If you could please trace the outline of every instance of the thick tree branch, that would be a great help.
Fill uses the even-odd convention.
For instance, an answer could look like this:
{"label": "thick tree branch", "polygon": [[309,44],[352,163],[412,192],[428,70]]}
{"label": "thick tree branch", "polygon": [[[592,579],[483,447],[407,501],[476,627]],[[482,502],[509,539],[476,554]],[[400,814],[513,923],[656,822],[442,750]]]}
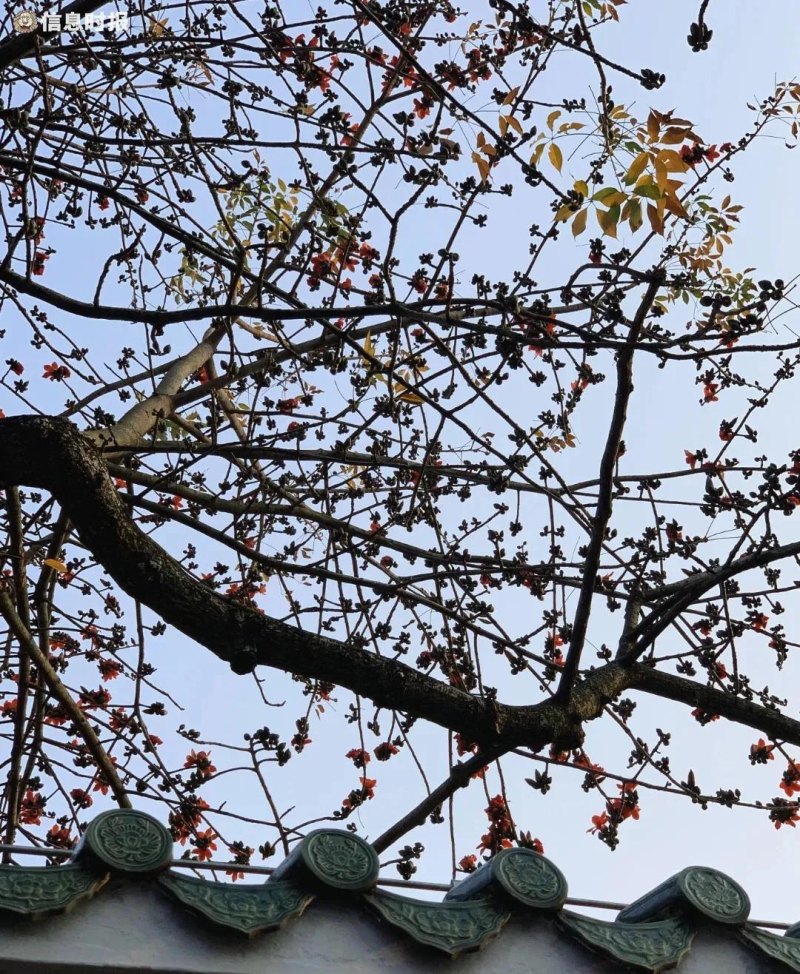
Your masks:
{"label": "thick tree branch", "polygon": [[580,745],[582,723],[601,714],[603,706],[629,685],[633,677],[622,667],[604,667],[582,683],[568,710],[549,700],[532,706],[514,707],[486,701],[431,678],[394,659],[383,658],[330,638],[299,630],[218,595],[189,574],[131,521],[128,511],[111,482],[101,456],[71,423],[57,418],[15,417],[0,422],[0,483],[34,486],[48,490],[58,499],[88,549],[127,594],[145,604],[165,620],[230,664],[235,672],[248,672],[260,664],[298,675],[342,685],[373,700],[379,706],[406,712],[464,734],[485,745],[541,747],[555,741],[564,749]]}
{"label": "thick tree branch", "polygon": [[[483,746],[482,764],[496,748],[501,752],[522,744],[535,750],[551,744],[564,751],[582,745],[583,724],[600,716],[605,706],[625,690],[637,689],[715,712],[784,741],[800,744],[800,722],[738,697],[636,664],[611,663],[592,671],[575,683],[569,703],[550,698],[532,706],[515,707],[482,699],[424,675],[399,661],[351,647],[346,643],[304,631],[264,615],[217,594],[189,574],[131,521],[125,506],[111,482],[101,456],[70,422],[55,418],[15,417],[0,422],[0,485],[25,485],[46,489],[56,497],[92,554],[124,591],[241,673],[261,665],[341,685],[374,701],[379,706],[408,713],[463,734]],[[25,640],[25,629],[8,610],[6,594],[0,606],[18,638]]]}
{"label": "thick tree branch", "polygon": [[152,431],[159,418],[166,418],[173,412],[174,398],[188,377],[204,365],[212,355],[225,332],[224,328],[217,326],[208,330],[201,341],[192,349],[173,363],[156,387],[152,395],[133,406],[115,425],[107,429],[92,431],[86,436],[97,445],[107,447],[123,442],[130,447],[134,445],[142,445],[146,436]]}
{"label": "thick tree branch", "polygon": [[635,689],[701,709],[707,713],[717,714],[734,722],[754,729],[774,740],[789,744],[800,745],[800,722],[779,712],[716,688],[700,684],[688,679],[651,668],[637,663],[633,668],[636,673]]}

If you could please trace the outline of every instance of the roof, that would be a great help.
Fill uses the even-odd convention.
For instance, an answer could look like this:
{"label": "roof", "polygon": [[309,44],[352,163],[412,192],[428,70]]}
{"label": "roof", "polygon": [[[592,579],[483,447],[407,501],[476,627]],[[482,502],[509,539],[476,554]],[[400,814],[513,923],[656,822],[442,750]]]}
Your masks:
{"label": "roof", "polygon": [[[171,867],[174,846],[169,831],[157,819],[136,810],[111,810],[94,818],[66,866],[0,866],[0,971],[133,970],[255,971],[268,970],[337,969],[332,955],[340,956],[342,969],[354,970],[366,950],[373,958],[370,968],[387,967],[398,952],[406,958],[398,970],[429,970],[437,954],[457,957],[465,972],[478,968],[468,955],[499,939],[484,956],[483,968],[492,956],[512,972],[503,944],[530,968],[530,950],[537,951],[538,971],[550,971],[544,958],[554,957],[552,970],[660,972],[685,961],[687,970],[800,971],[800,923],[780,936],[749,923],[750,900],[739,883],[716,869],[688,866],[619,912],[611,923],[565,909],[568,881],[548,858],[522,847],[502,851],[435,903],[378,889],[378,855],[368,843],[347,830],[321,829],[307,835],[261,885],[239,885],[195,879]],[[332,957],[306,957],[313,944]],[[188,946],[200,944],[195,958]],[[45,925],[29,922],[51,917]]]}

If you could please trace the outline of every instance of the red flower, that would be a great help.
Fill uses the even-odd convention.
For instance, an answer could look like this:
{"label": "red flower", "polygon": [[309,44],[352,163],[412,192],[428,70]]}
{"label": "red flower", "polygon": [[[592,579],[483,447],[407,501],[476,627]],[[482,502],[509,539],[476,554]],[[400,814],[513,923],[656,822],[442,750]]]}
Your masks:
{"label": "red flower", "polygon": [[761,737],[757,742],[750,747],[750,760],[752,764],[764,764],[768,761],[774,760],[774,756],[773,752],[775,745],[770,745]]}
{"label": "red flower", "polygon": [[800,767],[793,762],[789,762],[787,769],[784,773],[779,787],[791,798],[796,792],[800,792]]}
{"label": "red flower", "polygon": [[202,751],[197,752],[193,749],[187,756],[184,764],[184,768],[195,768],[198,776],[204,780],[209,778],[216,773],[216,767],[211,763],[210,752]]}
{"label": "red flower", "polygon": [[55,362],[44,366],[43,378],[53,381],[62,381],[70,376],[71,372],[66,366],[57,364]]}
{"label": "red flower", "polygon": [[58,848],[71,848],[74,844],[74,840],[71,838],[69,829],[65,827],[54,824],[47,833],[47,838],[48,844]]}
{"label": "red flower", "polygon": [[210,828],[202,832],[198,832],[192,844],[195,846],[195,852],[192,857],[199,861],[206,861],[212,859],[212,853],[217,850],[217,846],[214,840],[217,838],[216,833]]}
{"label": "red flower", "polygon": [[691,469],[694,469],[698,460],[698,458],[696,454],[685,449],[685,462],[689,465]]}
{"label": "red flower", "polygon": [[17,375],[21,375],[24,371],[24,366],[18,361],[12,358],[8,360],[7,359],[6,363],[11,371],[12,371]]}
{"label": "red flower", "polygon": [[469,855],[465,855],[459,862],[458,867],[459,871],[470,873],[475,871],[477,867],[477,856],[473,854]]}
{"label": "red flower", "polygon": [[100,686],[98,689],[92,691],[84,689],[80,692],[79,703],[84,709],[89,710],[106,707],[111,700],[111,696],[109,692]]}
{"label": "red flower", "polygon": [[704,725],[717,720],[721,717],[719,714],[708,712],[696,707],[690,714],[702,725]]}
{"label": "red flower", "polygon": [[603,812],[598,815],[592,816],[592,828],[586,831],[594,834],[603,829],[607,826],[609,820],[607,812]]}
{"label": "red flower", "polygon": [[98,665],[102,679],[105,681],[116,679],[123,670],[122,664],[115,660],[102,658],[98,661]]}
{"label": "red flower", "polygon": [[353,748],[344,756],[353,761],[356,768],[365,768],[371,759],[371,755],[366,750],[358,748]]}
{"label": "red flower", "polygon": [[413,99],[414,113],[418,118],[423,119],[429,115],[432,107],[428,99],[424,97],[421,99]]}
{"label": "red flower", "polygon": [[86,791],[80,788],[76,788],[71,790],[70,794],[77,807],[81,809],[89,808],[93,804],[93,800],[90,794]]}
{"label": "red flower", "polygon": [[704,397],[703,401],[707,403],[718,401],[718,397],[716,394],[719,387],[717,383],[711,382],[707,382],[704,386],[703,393]]}
{"label": "red flower", "polygon": [[38,792],[28,789],[21,803],[20,814],[20,820],[22,824],[37,825],[41,824],[41,817],[47,800]]}
{"label": "red flower", "polygon": [[380,744],[375,748],[373,752],[377,760],[382,761],[386,761],[390,759],[390,757],[399,752],[399,747],[388,741]]}
{"label": "red flower", "polygon": [[324,278],[331,268],[333,263],[333,256],[329,253],[321,253],[313,256],[311,262],[311,274],[316,278]]}

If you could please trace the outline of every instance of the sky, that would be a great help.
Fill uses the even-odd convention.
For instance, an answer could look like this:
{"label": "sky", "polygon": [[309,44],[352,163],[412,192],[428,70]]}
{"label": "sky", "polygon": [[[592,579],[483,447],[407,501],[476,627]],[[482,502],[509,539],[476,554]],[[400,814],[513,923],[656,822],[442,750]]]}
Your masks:
{"label": "sky", "polygon": [[[623,827],[620,847],[612,853],[588,832],[591,816],[602,810],[602,798],[580,791],[578,772],[563,770],[547,797],[530,790],[522,781],[536,766],[504,762],[518,824],[540,838],[547,854],[567,876],[572,896],[629,902],[687,864],[718,867],[746,887],[757,918],[790,921],[800,919],[800,903],[794,903],[792,878],[800,866],[800,836],[792,829],[775,830],[762,813],[711,806],[705,813],[682,799],[643,793],[641,821]],[[708,52],[692,54],[685,39],[698,5],[696,0],[632,0],[619,11],[624,24],[605,30],[601,46],[609,58],[665,72],[668,83],[659,92],[636,91],[630,110],[642,117],[651,106],[690,117],[707,144],[735,141],[752,123],[746,103],[767,95],[777,80],[800,77],[800,13],[782,0],[763,0],[757,5],[739,0],[712,0],[706,19],[715,32]],[[729,259],[737,267],[758,266],[760,277],[790,279],[795,275],[800,198],[795,191],[798,156],[776,136],[762,139],[735,162],[736,180],[730,189],[747,207]],[[721,414],[701,410],[686,392],[686,376],[645,366],[638,374],[626,439],[628,471],[674,468],[702,436],[714,436]],[[159,666],[166,683],[179,680],[191,710],[173,721],[196,719],[206,738],[240,735],[243,728],[284,718],[279,710],[263,709],[253,688],[232,675],[225,665],[170,631],[163,643]],[[741,786],[746,795],[776,795],[779,768],[749,768],[745,756],[757,733],[720,722],[701,728],[687,717],[676,721],[674,707],[639,697],[642,727],[673,726],[676,732],[671,752],[675,768],[692,767],[705,791]],[[356,743],[348,733],[327,720],[310,728],[314,746],[293,759],[272,783],[278,807],[288,808],[310,784],[335,807],[352,784],[330,778],[331,760]],[[527,228],[535,218],[514,202],[491,209],[488,233],[474,241],[482,270],[495,280],[504,274],[508,251],[528,247]],[[387,773],[379,781],[388,802],[364,805],[356,817],[361,835],[374,838],[388,823],[387,810],[400,815],[421,797],[410,789],[405,775]],[[449,846],[443,828],[424,827],[403,841],[423,841],[428,849],[415,879],[444,882],[450,875]],[[583,415],[572,475],[586,473],[603,442],[606,411],[596,408]],[[458,856],[471,852],[485,826],[485,795],[475,784],[456,797],[474,826],[459,843]],[[766,452],[787,440],[785,426],[796,413],[797,396],[788,389],[764,425]],[[610,767],[621,746],[607,728],[591,725],[585,747],[593,760]],[[223,776],[207,791],[246,813],[253,794],[240,793],[234,776]],[[430,747],[429,768],[433,785],[447,773],[440,747],[434,752],[434,733],[417,733],[417,745],[423,753]],[[48,282],[79,281],[85,267],[85,255],[60,255],[58,271]],[[264,692],[278,702],[292,694],[291,680],[280,673],[268,673]],[[597,642],[613,639],[620,619],[601,614],[590,636]],[[556,90],[569,83],[574,58],[548,80]],[[779,680],[798,690],[798,666],[791,659]],[[418,232],[427,217],[421,213],[409,225]],[[9,414],[20,409],[5,398],[0,404]],[[544,265],[542,275],[558,275],[560,267]],[[398,756],[397,771],[411,762],[406,753]],[[479,0],[466,0],[464,8],[484,9]],[[416,240],[404,244],[410,254],[420,249]],[[345,711],[347,695],[331,706]],[[121,340],[117,333],[108,337],[110,348]],[[107,341],[92,330],[92,342]]]}

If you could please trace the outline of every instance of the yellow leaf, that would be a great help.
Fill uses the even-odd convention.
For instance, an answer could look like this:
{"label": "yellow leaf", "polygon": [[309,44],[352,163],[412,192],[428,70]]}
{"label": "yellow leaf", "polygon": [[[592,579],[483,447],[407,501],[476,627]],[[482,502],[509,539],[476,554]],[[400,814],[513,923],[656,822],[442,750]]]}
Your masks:
{"label": "yellow leaf", "polygon": [[57,572],[63,574],[68,573],[68,569],[65,563],[57,559],[50,558],[43,560],[43,564]]}
{"label": "yellow leaf", "polygon": [[659,215],[656,207],[648,203],[647,208],[647,213],[650,224],[653,231],[658,234],[663,235],[664,228],[663,221]]}
{"label": "yellow leaf", "polygon": [[505,135],[508,127],[509,121],[507,117],[501,115],[499,118],[499,128],[501,136]]}
{"label": "yellow leaf", "polygon": [[512,103],[516,97],[520,87],[515,87],[509,91],[502,104],[504,105],[508,105]]}
{"label": "yellow leaf", "polygon": [[[365,355],[374,357],[376,349],[374,342],[372,340],[369,331],[365,337],[363,348]],[[363,357],[361,360],[361,364],[368,369],[372,367],[373,363],[368,357]]]}
{"label": "yellow leaf", "polygon": [[647,121],[647,131],[651,141],[655,141],[658,137],[660,126],[659,119],[655,112],[651,111]]}
{"label": "yellow leaf", "polygon": [[600,202],[605,206],[609,208],[622,203],[627,199],[627,194],[620,191],[615,191],[605,196]]}
{"label": "yellow leaf", "polygon": [[584,180],[579,180],[574,183],[574,190],[579,193],[585,198],[589,196],[590,192],[588,184]]}
{"label": "yellow leaf", "polygon": [[558,117],[560,117],[562,113],[560,110],[554,110],[547,118],[547,124],[548,128],[552,131],[554,124]]}
{"label": "yellow leaf", "polygon": [[551,163],[560,174],[561,171],[563,160],[562,154],[560,149],[556,143],[551,143],[548,152],[548,157]]}
{"label": "yellow leaf", "polygon": [[663,166],[667,171],[678,172],[686,172],[688,168],[687,164],[681,157],[677,151],[670,149],[661,149],[657,155],[657,164]]}
{"label": "yellow leaf", "polygon": [[616,206],[606,212],[596,208],[596,214],[597,220],[604,234],[616,238],[617,234],[617,221],[619,217],[620,210],[619,206]]}
{"label": "yellow leaf", "polygon": [[677,197],[671,194],[665,194],[664,199],[666,209],[675,215],[682,218],[686,218],[688,213],[677,198]]}
{"label": "yellow leaf", "polygon": [[572,229],[573,236],[576,237],[585,231],[587,223],[588,213],[588,208],[585,208],[578,212],[573,222]]}
{"label": "yellow leaf", "polygon": [[530,165],[537,166],[541,158],[543,151],[544,147],[544,143],[540,143],[535,149],[531,156],[530,161]]}
{"label": "yellow leaf", "polygon": [[397,396],[398,400],[415,405],[421,404],[424,400],[417,394],[409,390],[409,391]]}
{"label": "yellow leaf", "polygon": [[686,129],[674,128],[670,128],[661,136],[660,143],[667,145],[679,144],[683,142],[688,134]]}
{"label": "yellow leaf", "polygon": [[160,38],[164,33],[165,27],[167,23],[166,19],[159,20],[153,17],[148,15],[148,19],[150,23],[149,33],[151,37]]}
{"label": "yellow leaf", "polygon": [[521,123],[514,115],[508,117],[507,121],[509,125],[519,134],[523,134],[523,128]]}
{"label": "yellow leaf", "polygon": [[632,163],[627,172],[626,177],[626,182],[630,183],[634,183],[645,169],[650,155],[646,152],[641,152]]}

